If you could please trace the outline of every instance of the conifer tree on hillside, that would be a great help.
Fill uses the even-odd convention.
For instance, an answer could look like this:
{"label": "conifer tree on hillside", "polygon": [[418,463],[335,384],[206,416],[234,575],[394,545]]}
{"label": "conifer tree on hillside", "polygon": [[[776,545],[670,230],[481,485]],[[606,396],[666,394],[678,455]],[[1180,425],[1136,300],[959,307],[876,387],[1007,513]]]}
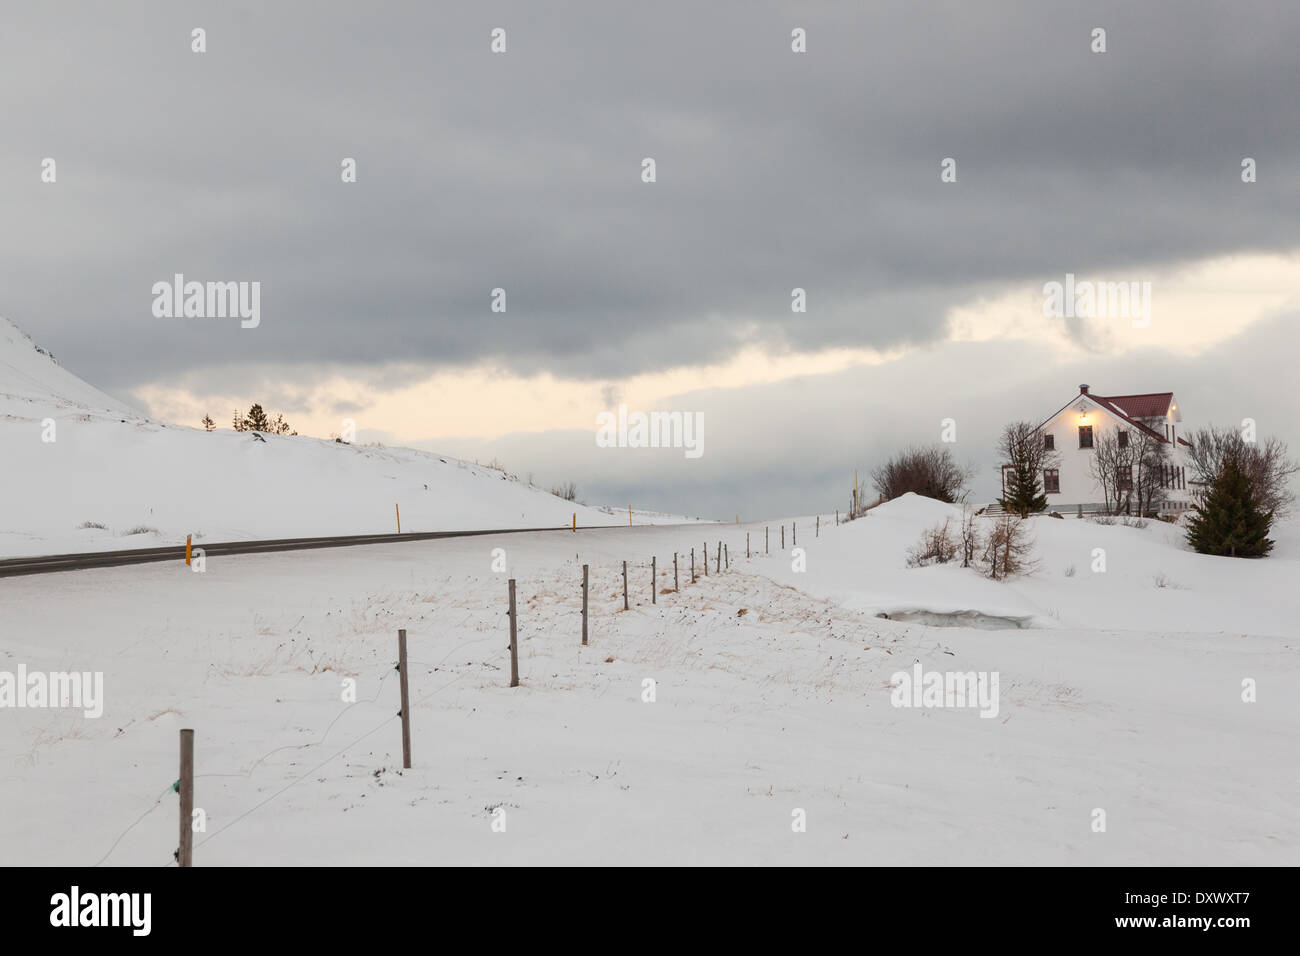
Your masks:
{"label": "conifer tree on hillside", "polygon": [[1031,470],[1027,462],[1022,459],[1011,463],[1013,467],[1006,472],[1006,491],[1001,503],[1005,511],[1023,516],[1045,510],[1047,506],[1047,499],[1040,482],[1037,471]]}
{"label": "conifer tree on hillside", "polygon": [[1057,464],[1059,457],[1055,451],[1047,448],[1042,433],[1030,422],[1009,423],[1004,429],[999,441],[998,454],[1010,468],[1005,471],[1005,489],[1001,504],[1006,511],[1025,517],[1032,513],[1044,511],[1048,503],[1042,480],[1043,469]]}
{"label": "conifer tree on hillside", "polygon": [[1259,508],[1249,476],[1239,467],[1235,459],[1229,458],[1203,501],[1196,506],[1189,523],[1187,540],[1196,551],[1207,554],[1237,557],[1257,557],[1267,555],[1274,543],[1267,536],[1274,515]]}
{"label": "conifer tree on hillside", "polygon": [[250,408],[244,422],[245,429],[258,432],[268,432],[272,431],[271,424],[261,405],[255,402]]}
{"label": "conifer tree on hillside", "polygon": [[215,429],[215,422],[211,419],[210,415],[205,415],[201,423],[205,430],[205,431],[210,432]]}
{"label": "conifer tree on hillside", "polygon": [[276,435],[289,435],[294,436],[298,434],[284,419],[282,414],[278,413],[273,421],[259,403],[253,403],[246,416],[241,416],[237,409],[234,414],[233,427],[237,432],[248,431]]}

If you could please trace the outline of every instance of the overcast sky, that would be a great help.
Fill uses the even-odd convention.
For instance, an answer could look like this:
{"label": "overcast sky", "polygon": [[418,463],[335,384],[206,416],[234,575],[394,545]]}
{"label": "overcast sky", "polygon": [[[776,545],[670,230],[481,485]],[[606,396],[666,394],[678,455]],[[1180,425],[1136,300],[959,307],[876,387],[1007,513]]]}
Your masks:
{"label": "overcast sky", "polygon": [[[307,433],[327,436],[352,417],[359,437],[499,461],[542,484],[573,479],[589,503],[629,503],[694,515],[753,517],[845,507],[853,475],[899,444],[938,441],[941,418],[957,421],[956,456],[977,467],[976,497],[986,501],[998,482],[991,442],[1008,418],[1046,418],[1086,381],[1100,394],[1174,390],[1190,425],[1249,418],[1300,447],[1294,395],[1300,283],[1300,7],[1287,3],[776,3],[169,3],[12,4],[0,33],[0,311],[85,379],[165,420],[195,425],[205,411],[225,426],[234,407],[261,400]],[[616,404],[705,413],[705,455],[595,447],[595,416]],[[1100,281],[1151,281],[1150,323],[1044,318],[1041,288],[1070,272]],[[196,280],[261,282],[261,323],[154,317],[152,285],[177,273]],[[807,289],[807,313],[791,313],[792,288]],[[343,158],[356,158],[357,183],[340,181]],[[807,53],[791,52],[793,28],[807,30]],[[494,27],[506,30],[506,53],[489,50]],[[657,182],[641,182],[643,158],[655,158]],[[496,287],[507,290],[507,312],[489,310]],[[956,182],[941,182],[940,162],[956,159]],[[57,181],[41,182],[42,159],[56,160]],[[1243,158],[1255,159],[1258,182],[1242,182]],[[208,51],[192,52],[191,30],[202,27]],[[1106,53],[1093,53],[1095,27],[1105,28]]]}

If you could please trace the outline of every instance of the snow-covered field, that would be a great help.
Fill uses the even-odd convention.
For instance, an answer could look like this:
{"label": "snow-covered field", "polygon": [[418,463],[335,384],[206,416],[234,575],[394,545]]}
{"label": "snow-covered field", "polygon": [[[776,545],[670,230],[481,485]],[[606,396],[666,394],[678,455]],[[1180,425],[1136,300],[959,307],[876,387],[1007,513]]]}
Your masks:
{"label": "snow-covered field", "polygon": [[[567,502],[493,468],[417,450],[340,443],[302,436],[266,436],[234,432],[224,420],[214,433],[152,421],[64,370],[12,324],[0,321],[0,557],[155,547],[182,543],[192,534],[196,543],[272,538],[396,532],[399,511],[404,532],[563,526],[574,520],[586,525],[627,524],[627,509],[604,509]],[[686,518],[634,511],[636,524],[680,522]]]}
{"label": "snow-covered field", "polygon": [[[195,865],[467,863],[1292,864],[1300,862],[1297,627],[1300,527],[1279,528],[1276,556],[1257,562],[1191,555],[1170,526],[1105,527],[1082,521],[1033,520],[1041,571],[1003,585],[955,567],[905,569],[903,551],[950,507],[909,496],[838,529],[797,518],[808,570],[796,573],[772,523],[773,555],[744,558],[746,531],[761,552],[764,526],[647,527],[434,541],[327,551],[209,559],[202,575],[174,563],[0,580],[0,669],[104,671],[106,705],[99,720],[61,709],[0,711],[0,845],[5,863],[165,865],[176,845],[177,729],[196,730],[196,805],[205,811],[207,831],[196,836]],[[998,672],[1001,694],[995,719],[973,709],[892,707],[891,676],[920,662],[924,669]],[[1031,628],[995,630],[929,626],[879,618],[878,613],[960,610],[1026,618]],[[395,657],[397,628],[409,630],[414,767],[402,772]],[[521,688],[509,689],[505,580],[518,578]],[[687,553],[725,541],[732,569],[687,583]],[[581,563],[592,565],[591,646],[580,647]],[[628,559],[633,608],[622,611],[621,560]],[[659,603],[650,605],[649,557],[659,557]],[[680,552],[682,589],[672,594],[672,552]],[[357,704],[341,701],[345,678],[357,680]],[[1245,678],[1257,681],[1258,702],[1241,701]],[[493,548],[504,548],[507,571],[493,572]],[[1094,548],[1106,549],[1106,572],[1093,572]],[[1093,832],[1095,809],[1106,811],[1106,832]],[[792,830],[796,810],[806,812],[806,833]]]}

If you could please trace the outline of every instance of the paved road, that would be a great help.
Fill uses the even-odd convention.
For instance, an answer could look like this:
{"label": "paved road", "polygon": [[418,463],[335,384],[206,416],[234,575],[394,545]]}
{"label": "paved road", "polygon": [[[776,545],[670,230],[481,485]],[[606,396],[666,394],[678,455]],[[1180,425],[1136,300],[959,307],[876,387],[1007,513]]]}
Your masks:
{"label": "paved road", "polygon": [[[479,530],[291,538],[217,543],[201,542],[195,544],[195,548],[202,548],[206,556],[243,554],[406,542],[443,538],[529,533],[570,530],[570,525],[546,528]],[[0,559],[0,577],[168,561],[184,561],[185,545],[174,545],[166,547],[5,559]],[[579,526],[579,530],[597,530],[626,527],[621,525]]]}

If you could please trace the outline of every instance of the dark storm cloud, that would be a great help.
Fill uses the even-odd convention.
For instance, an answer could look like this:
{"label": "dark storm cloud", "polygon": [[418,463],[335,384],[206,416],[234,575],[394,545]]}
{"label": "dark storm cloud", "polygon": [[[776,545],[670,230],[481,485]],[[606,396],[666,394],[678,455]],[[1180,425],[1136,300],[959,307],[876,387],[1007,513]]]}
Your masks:
{"label": "dark storm cloud", "polygon": [[[751,341],[801,349],[928,342],[941,334],[944,309],[969,289],[999,280],[1047,281],[1067,271],[1124,270],[1113,279],[1185,257],[1300,245],[1300,8],[1281,4],[816,3],[33,4],[9,10],[0,42],[4,136],[0,143],[0,207],[4,208],[0,309],[90,381],[118,391],[162,378],[224,374],[237,363],[275,362],[285,378],[401,361],[409,378],[430,367],[494,358],[517,370],[599,378],[724,358]],[[262,282],[262,325],[253,332],[231,321],[154,319],[149,286],[173,275]],[[490,28],[508,30],[508,54],[488,53]],[[790,289],[808,289],[809,314],[789,313]],[[1240,183],[1241,157],[1258,159],[1260,183]],[[791,27],[808,28],[808,54],[789,52]],[[339,161],[356,157],[360,183],[340,184]],[[39,160],[58,160],[58,185],[39,183]],[[1089,52],[1089,31],[1106,27],[1109,53]],[[509,312],[489,313],[490,289],[507,289]],[[956,157],[958,183],[939,183],[939,161]],[[207,29],[208,53],[190,53],[189,30]],[[658,183],[639,182],[643,156],[657,159]]]}

